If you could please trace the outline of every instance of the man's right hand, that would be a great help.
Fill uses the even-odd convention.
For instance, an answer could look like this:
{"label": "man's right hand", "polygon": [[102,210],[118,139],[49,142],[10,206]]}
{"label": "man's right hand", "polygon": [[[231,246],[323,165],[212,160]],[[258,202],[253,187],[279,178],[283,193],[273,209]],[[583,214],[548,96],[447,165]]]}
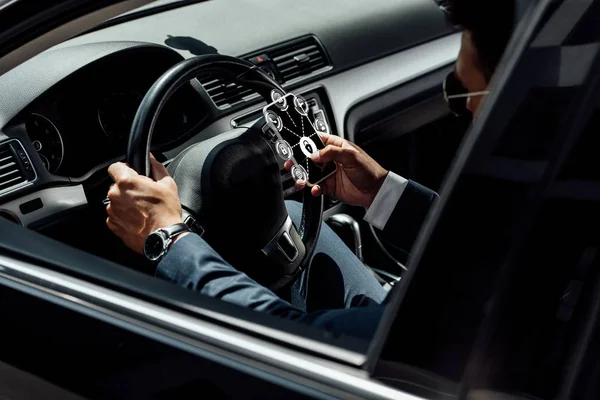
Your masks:
{"label": "man's right hand", "polygon": [[[335,162],[337,166],[336,174],[310,189],[314,197],[323,194],[332,196],[347,204],[363,206],[369,208],[387,176],[388,172],[364,151],[356,145],[335,135],[319,134],[326,147],[313,155],[312,160],[319,163]],[[300,190],[304,188],[306,183],[302,181],[298,181],[295,186]],[[285,166],[289,171],[293,164],[290,159]]]}
{"label": "man's right hand", "polygon": [[[140,175],[124,163],[113,163],[107,171],[115,183],[111,187],[108,193],[110,203],[107,207],[108,218],[106,222],[110,230],[115,234],[130,248],[143,255],[144,242],[150,233],[160,228],[164,228],[170,225],[182,222],[182,210],[175,181],[171,178],[166,168],[159,162],[151,156],[153,179]],[[184,236],[180,235],[178,239]]]}

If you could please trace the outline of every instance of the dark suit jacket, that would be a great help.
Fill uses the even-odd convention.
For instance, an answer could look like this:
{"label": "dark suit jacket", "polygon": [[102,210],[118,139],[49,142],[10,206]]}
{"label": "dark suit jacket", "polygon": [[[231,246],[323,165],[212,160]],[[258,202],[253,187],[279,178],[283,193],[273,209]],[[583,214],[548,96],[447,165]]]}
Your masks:
{"label": "dark suit jacket", "polygon": [[430,207],[439,197],[437,193],[413,181],[409,181],[407,186],[396,206],[387,223],[383,232],[383,236],[387,242],[397,248],[401,251],[409,254],[414,244],[418,234],[428,214]]}
{"label": "dark suit jacket", "polygon": [[[338,333],[345,333],[359,338],[370,339],[374,334],[384,309],[384,305],[371,304],[367,307],[362,307],[306,313],[296,308],[233,267],[225,262],[200,236],[190,234],[175,243],[165,257],[159,264],[156,273],[157,277],[170,281],[189,289],[198,291],[204,295],[219,299],[258,311],[313,325]],[[410,181],[385,227],[385,235],[400,247],[410,249],[433,201],[438,195],[426,188]]]}

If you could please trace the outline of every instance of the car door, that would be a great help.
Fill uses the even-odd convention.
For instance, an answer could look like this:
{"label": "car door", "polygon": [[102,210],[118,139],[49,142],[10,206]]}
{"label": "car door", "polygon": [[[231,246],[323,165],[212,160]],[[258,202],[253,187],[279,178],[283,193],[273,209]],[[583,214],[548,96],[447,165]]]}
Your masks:
{"label": "car door", "polygon": [[[438,192],[471,122],[470,118],[453,116],[449,111],[442,94],[442,82],[447,74],[454,68],[454,61],[424,74],[381,95],[357,104],[348,112],[345,129],[349,139],[362,148],[385,168]],[[363,224],[365,256],[368,264],[393,275],[401,276],[404,272],[397,264],[407,264],[410,257],[410,249],[398,249],[370,226]],[[355,210],[349,212],[359,219],[363,210]]]}
{"label": "car door", "polygon": [[309,326],[249,310],[215,299],[208,298],[71,248],[11,223],[0,220],[0,227],[5,235],[0,242],[0,344],[0,368],[9,371],[11,386],[0,386],[0,393],[30,398],[49,388],[60,398],[64,393],[89,398],[188,398],[201,393],[214,398],[416,398],[410,394],[374,380],[364,369],[368,342],[345,335],[337,335]]}
{"label": "car door", "polygon": [[[271,368],[264,369],[253,361],[239,363],[214,348],[199,346],[197,340],[183,339],[181,329],[169,339],[156,323],[176,316],[173,308],[161,317],[155,314],[149,319],[108,309],[96,301],[103,297],[114,305],[125,300],[124,295],[134,302],[138,311],[145,295],[127,296],[121,286],[133,276],[128,272],[112,281],[122,289],[96,297],[109,286],[102,272],[101,286],[88,286],[91,276],[86,277],[87,283],[63,272],[87,266],[96,271],[104,270],[108,263],[86,254],[75,251],[1,219],[0,282],[0,396],[13,399],[30,398],[169,398],[205,397],[211,398],[254,397],[276,397],[297,398],[328,396],[305,385],[275,377]],[[106,19],[141,5],[143,1],[59,1],[41,4],[19,1],[0,2],[0,74],[48,47]],[[222,331],[217,334],[222,344],[225,336]],[[263,347],[258,351],[267,354],[270,350]],[[153,286],[156,282],[149,278],[146,282]],[[159,298],[167,295],[152,291]],[[82,299],[85,293],[95,298]],[[208,325],[200,324],[205,334]]]}
{"label": "car door", "polygon": [[55,299],[51,301],[38,286],[35,294],[27,285],[17,284],[4,275],[0,278],[0,296],[2,328],[0,339],[3,344],[0,353],[0,397],[12,399],[43,398],[70,399],[92,398],[99,399],[165,399],[202,397],[220,399],[269,396],[291,398],[307,398],[307,392],[293,385],[287,386],[282,379],[276,383],[263,378],[269,374],[257,368],[250,374],[200,353],[189,350],[195,344],[160,340],[144,327],[140,326],[132,319],[115,324],[88,308],[74,309]]}
{"label": "car door", "polygon": [[[556,392],[568,397],[587,390],[574,384],[593,374],[594,333],[597,328],[597,238],[574,229],[587,219],[586,232],[596,225],[598,199],[593,190],[585,190],[596,183],[588,164],[581,165],[581,152],[590,147],[581,141],[583,130],[593,118],[589,98],[594,98],[599,82],[591,71],[598,71],[598,47],[595,39],[586,35],[595,20],[588,17],[599,2],[543,3],[532,12],[530,24],[522,26],[483,118],[473,127],[442,193],[443,201],[420,237],[412,270],[395,292],[379,335],[366,358],[351,339],[345,346],[332,346],[325,338],[315,339],[315,332],[294,327],[296,344],[291,346],[284,333],[290,332],[254,314],[240,322],[245,312],[225,305],[195,298],[192,294],[74,250],[0,220],[0,367],[12,385],[11,397],[178,398],[204,396],[219,399],[228,397],[414,398],[414,396],[458,398],[475,388],[510,394],[513,398],[521,393],[553,398]],[[565,112],[552,138],[555,151],[505,154],[506,148],[495,147],[514,115],[514,107],[492,107],[494,102],[516,106],[520,102],[509,101],[533,91],[527,102],[567,99],[547,106],[558,113]],[[534,302],[529,290],[556,256],[565,258],[560,265],[572,275],[553,272],[552,286],[537,291]],[[576,56],[566,61],[587,60],[566,82],[556,73],[577,65],[550,62],[566,48]],[[536,349],[536,353],[553,356],[553,345],[566,335],[567,346],[560,356],[522,363],[532,353],[513,351],[515,348]],[[536,71],[547,71],[540,66],[559,66],[523,85],[523,76],[514,71],[537,65]],[[541,174],[513,174],[514,169],[491,168],[495,165],[543,166]],[[574,29],[556,30],[567,14]],[[577,250],[574,263],[569,252],[561,252],[561,240],[567,250]],[[540,132],[522,129],[515,131],[524,137]],[[571,302],[579,285],[582,302]],[[555,372],[572,359],[564,376]],[[528,44],[536,57],[522,56]],[[481,256],[495,269],[482,268]],[[546,368],[541,360],[560,360]],[[534,328],[559,326],[566,329],[542,330]],[[466,235],[455,234],[459,222]],[[460,240],[469,240],[469,246],[456,246]],[[576,143],[585,148],[571,153]],[[499,301],[488,303],[488,294]],[[580,259],[587,267],[582,275]]]}
{"label": "car door", "polygon": [[597,150],[592,144],[597,142],[600,51],[596,27],[599,2],[541,1],[527,12],[491,85],[491,95],[465,140],[440,193],[441,198],[420,238],[412,264],[392,297],[387,322],[382,323],[380,340],[375,340],[373,347],[382,357],[370,367],[379,379],[427,397],[448,398],[592,398],[598,394],[594,380],[597,373],[598,287],[599,268],[597,225],[600,216],[595,188],[598,183]]}
{"label": "car door", "polygon": [[[337,337],[283,320],[276,319],[203,297],[74,249],[4,220],[0,220],[0,319],[2,326],[0,333],[0,367],[6,374],[1,393],[10,397],[103,398],[177,398],[197,396],[212,398],[282,397],[291,398],[383,398],[412,397],[371,379],[363,368],[367,343],[343,336]],[[20,1],[4,4],[0,11],[4,19],[0,29],[1,73],[62,40],[142,2],[55,2],[47,7],[29,8]]]}

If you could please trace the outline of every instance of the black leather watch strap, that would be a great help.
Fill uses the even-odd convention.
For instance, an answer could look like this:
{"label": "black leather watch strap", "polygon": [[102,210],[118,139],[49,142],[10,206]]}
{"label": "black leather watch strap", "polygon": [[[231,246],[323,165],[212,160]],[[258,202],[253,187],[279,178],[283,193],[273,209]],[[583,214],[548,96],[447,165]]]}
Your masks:
{"label": "black leather watch strap", "polygon": [[190,228],[184,223],[177,223],[179,224],[174,224],[167,227],[160,229],[168,236],[166,237],[170,239],[182,233],[191,231],[190,230]]}

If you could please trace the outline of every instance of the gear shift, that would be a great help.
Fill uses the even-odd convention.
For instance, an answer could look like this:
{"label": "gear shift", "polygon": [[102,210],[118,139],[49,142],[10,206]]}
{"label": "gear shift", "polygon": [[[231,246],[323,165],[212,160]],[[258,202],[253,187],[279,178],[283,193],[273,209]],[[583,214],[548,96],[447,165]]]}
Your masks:
{"label": "gear shift", "polygon": [[359,260],[363,261],[361,232],[359,224],[352,216],[345,214],[335,214],[326,221],[328,224],[344,242],[355,254]]}
{"label": "gear shift", "polygon": [[[360,261],[364,263],[362,248],[362,243],[360,225],[354,218],[346,214],[335,214],[326,221],[331,228],[354,253]],[[383,271],[377,270],[366,265],[365,266],[369,271],[383,287],[388,292],[400,278],[397,277]]]}

